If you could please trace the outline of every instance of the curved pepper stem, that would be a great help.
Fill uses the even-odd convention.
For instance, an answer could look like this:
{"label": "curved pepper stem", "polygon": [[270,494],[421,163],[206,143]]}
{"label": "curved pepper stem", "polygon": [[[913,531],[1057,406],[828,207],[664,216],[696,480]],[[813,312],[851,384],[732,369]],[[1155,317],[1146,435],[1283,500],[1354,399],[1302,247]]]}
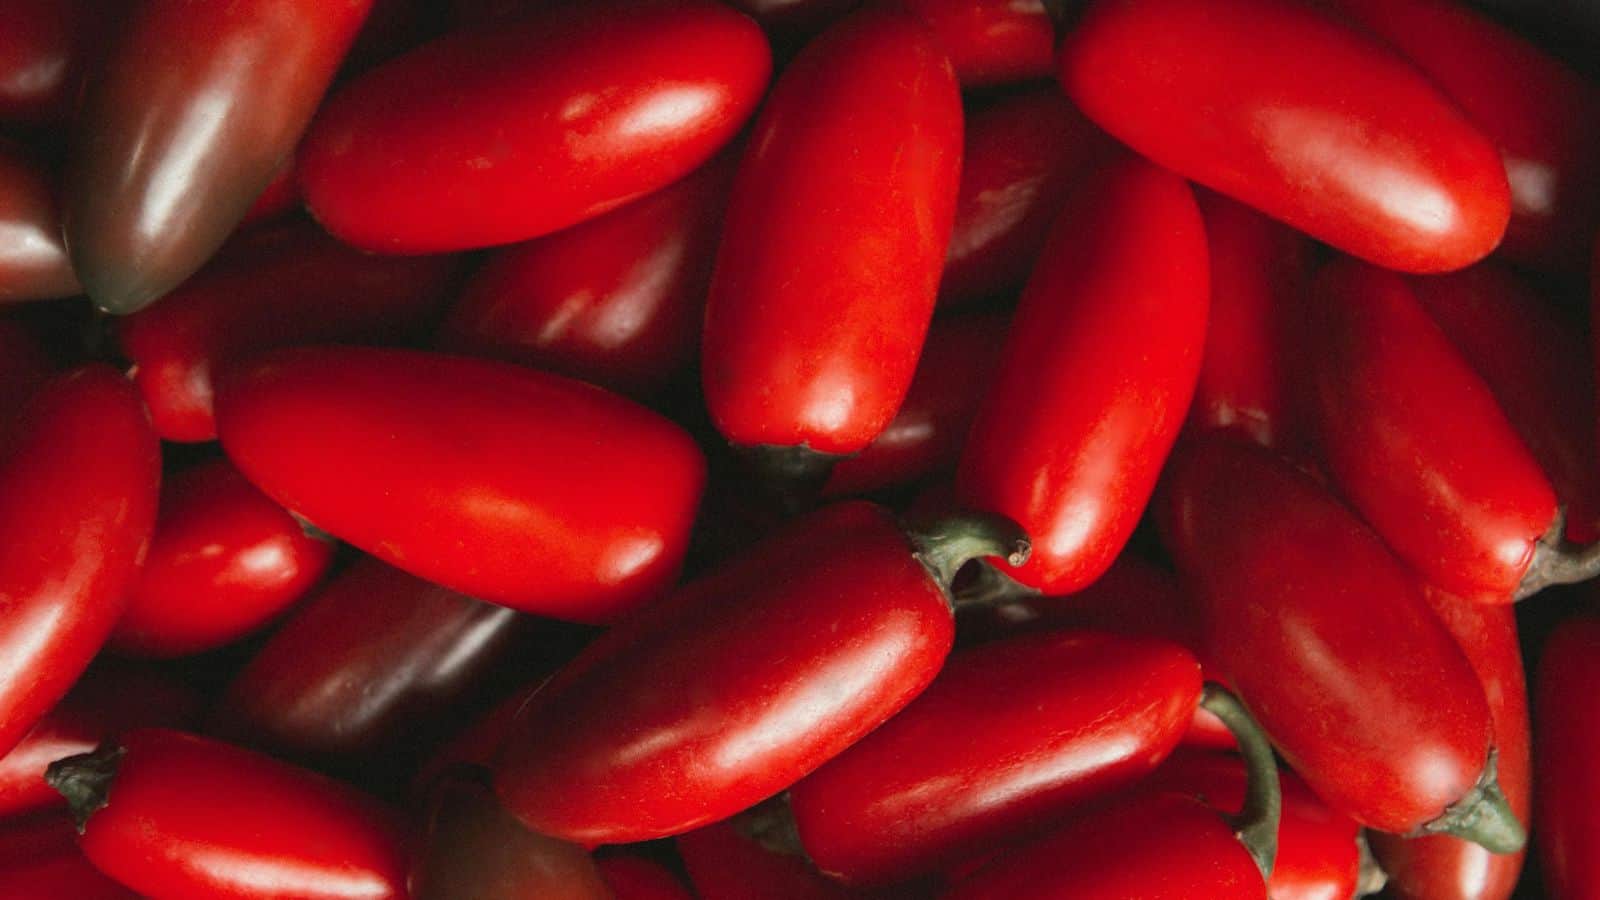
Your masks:
{"label": "curved pepper stem", "polygon": [[951,594],[951,586],[959,570],[971,561],[991,557],[1003,557],[1011,566],[1019,566],[1026,562],[1031,552],[1031,540],[1021,526],[1006,517],[981,512],[958,512],[925,522],[905,525],[904,530],[914,549],[914,554],[949,598]]}
{"label": "curved pepper stem", "polygon": [[1493,853],[1502,854],[1518,852],[1525,846],[1527,838],[1526,829],[1511,809],[1497,779],[1497,750],[1491,747],[1483,772],[1472,789],[1436,819],[1421,826],[1407,837],[1447,834],[1476,843]]}
{"label": "curved pepper stem", "polygon": [[110,787],[127,749],[108,740],[91,752],[63,758],[53,762],[46,768],[45,781],[66,799],[79,834],[83,834],[89,817],[108,804]]}
{"label": "curved pepper stem", "polygon": [[1218,717],[1235,737],[1246,764],[1248,779],[1243,807],[1239,813],[1228,818],[1240,841],[1255,861],[1265,880],[1271,877],[1277,853],[1282,801],[1276,761],[1271,747],[1263,731],[1236,697],[1219,684],[1207,682],[1199,705]]}
{"label": "curved pepper stem", "polygon": [[1600,541],[1586,546],[1567,541],[1566,534],[1567,509],[1562,506],[1549,530],[1538,541],[1531,562],[1516,591],[1514,599],[1520,601],[1550,586],[1582,582],[1600,576]]}

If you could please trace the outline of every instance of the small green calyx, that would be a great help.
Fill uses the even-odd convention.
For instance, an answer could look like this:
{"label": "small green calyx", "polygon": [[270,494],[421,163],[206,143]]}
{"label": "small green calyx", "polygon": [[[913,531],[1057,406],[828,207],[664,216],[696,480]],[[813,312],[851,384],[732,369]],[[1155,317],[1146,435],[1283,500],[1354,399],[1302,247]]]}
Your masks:
{"label": "small green calyx", "polygon": [[92,752],[59,759],[49,765],[45,775],[45,781],[66,799],[79,834],[83,833],[90,817],[109,803],[109,789],[127,749],[107,740]]}
{"label": "small green calyx", "polygon": [[1031,540],[1019,524],[1003,516],[976,512],[959,512],[923,522],[907,523],[904,529],[916,557],[948,596],[957,573],[970,561],[992,557],[1001,557],[1011,566],[1020,566],[1028,560],[1031,552]]}
{"label": "small green calyx", "polygon": [[1506,854],[1522,851],[1527,839],[1526,828],[1511,809],[1497,779],[1497,750],[1491,748],[1483,772],[1471,790],[1436,819],[1421,826],[1406,837],[1446,834],[1476,843],[1493,853]]}

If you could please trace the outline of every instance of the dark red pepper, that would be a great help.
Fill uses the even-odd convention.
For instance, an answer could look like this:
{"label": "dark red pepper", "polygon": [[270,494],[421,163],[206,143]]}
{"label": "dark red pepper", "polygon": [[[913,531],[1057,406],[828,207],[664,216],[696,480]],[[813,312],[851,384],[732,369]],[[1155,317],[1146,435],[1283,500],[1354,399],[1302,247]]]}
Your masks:
{"label": "dark red pepper", "polygon": [[0,303],[67,297],[81,292],[78,280],[72,269],[62,237],[55,193],[46,172],[18,148],[8,143],[0,143],[0,239]]}
{"label": "dark red pepper", "polygon": [[1600,808],[1592,801],[1600,792],[1600,724],[1589,701],[1600,691],[1600,619],[1582,614],[1559,625],[1544,646],[1534,681],[1534,715],[1536,790],[1535,814],[1538,852],[1545,887],[1550,897],[1566,900],[1600,895],[1600,856],[1593,851],[1600,843]]}
{"label": "dark red pepper", "polygon": [[114,881],[90,864],[78,847],[71,818],[63,811],[55,811],[19,819],[8,819],[0,825],[0,900],[43,900],[47,898],[78,900],[141,900],[139,895]]}
{"label": "dark red pepper", "polygon": [[1041,0],[890,0],[885,4],[901,7],[925,21],[948,54],[963,87],[975,88],[1048,78],[1052,74],[1056,40],[1055,27]]}
{"label": "dark red pepper", "polygon": [[659,864],[638,856],[626,855],[601,857],[595,862],[602,878],[617,900],[697,900],[677,878]]}

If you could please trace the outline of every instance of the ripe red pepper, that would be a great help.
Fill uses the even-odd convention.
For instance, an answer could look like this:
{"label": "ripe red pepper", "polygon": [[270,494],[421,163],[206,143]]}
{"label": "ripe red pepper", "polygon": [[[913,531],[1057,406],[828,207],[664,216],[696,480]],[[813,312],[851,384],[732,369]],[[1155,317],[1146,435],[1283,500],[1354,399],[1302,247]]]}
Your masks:
{"label": "ripe red pepper", "polygon": [[57,377],[39,390],[16,420],[0,454],[0,591],[6,597],[0,613],[0,753],[8,753],[68,690],[102,646],[124,608],[125,594],[153,530],[160,480],[160,450],[134,387],[107,365],[89,365]]}
{"label": "ripe red pepper", "polygon": [[790,788],[790,804],[802,846],[821,871],[850,883],[885,883],[904,879],[1038,832],[1076,805],[1114,792],[1151,773],[1178,745],[1201,697],[1201,666],[1187,649],[1166,641],[1089,632],[1068,632],[1027,636],[988,644],[955,655],[925,692],[891,720]]}
{"label": "ripe red pepper", "polygon": [[1600,538],[1600,472],[1595,435],[1591,427],[1595,399],[1593,370],[1581,331],[1511,271],[1488,262],[1445,276],[1409,279],[1410,288],[1432,319],[1491,390],[1505,414],[1554,485],[1558,500],[1566,507],[1566,535],[1574,541],[1591,542]]}
{"label": "ripe red pepper", "polygon": [[504,363],[412,351],[363,348],[297,348],[267,352],[225,372],[217,392],[217,415],[223,447],[242,472],[264,492],[313,524],[402,569],[475,597],[543,615],[589,622],[610,620],[657,595],[676,579],[705,477],[704,455],[681,428],[630,401],[577,381]]}
{"label": "ripe red pepper", "polygon": [[148,0],[130,6],[109,57],[90,82],[77,122],[64,185],[64,229],[74,268],[92,300],[107,312],[128,313],[145,306],[189,277],[222,245],[292,151],[371,6],[371,0],[241,0],[197,5],[186,0]]}
{"label": "ripe red pepper", "polygon": [[1534,553],[1556,519],[1556,499],[1547,478],[1504,414],[1490,390],[1419,303],[1401,276],[1350,259],[1330,263],[1318,276],[1312,312],[1311,413],[1326,467],[1338,489],[1398,554],[1431,583],[1459,595],[1488,602],[1512,602],[1525,578],[1540,576]]}
{"label": "ripe red pepper", "polygon": [[735,819],[712,824],[679,836],[674,843],[697,892],[703,900],[764,900],[781,897],[787,900],[860,900],[873,895],[863,889],[848,887],[821,874],[803,856],[770,849],[741,831]]}
{"label": "ripe red pepper", "polygon": [[931,682],[952,646],[954,627],[947,585],[961,563],[979,554],[1026,554],[1026,541],[1011,523],[982,518],[945,520],[909,537],[886,510],[866,502],[846,502],[806,516],[750,551],[619,624],[590,645],[522,708],[495,768],[495,788],[503,803],[531,829],[581,843],[623,843],[679,834],[741,811],[789,786],[890,718]]}
{"label": "ripe red pepper", "polygon": [[907,393],[929,323],[953,218],[961,161],[962,115],[958,87],[945,56],[926,29],[908,15],[869,9],[850,16],[810,43],[785,71],[767,101],[735,176],[707,308],[702,351],[702,381],[709,410],[718,430],[736,446],[780,454],[851,454],[864,448],[888,425]]}
{"label": "ripe red pepper", "polygon": [[308,534],[290,514],[251,485],[225,460],[215,460],[178,473],[164,483],[156,529],[143,565],[128,592],[127,606],[111,636],[111,645],[120,652],[147,657],[173,657],[207,651],[243,637],[277,616],[321,578],[332,560],[333,546],[327,539]]}
{"label": "ripe red pepper", "polygon": [[1490,710],[1469,661],[1424,600],[1412,576],[1362,522],[1310,476],[1255,445],[1220,436],[1194,442],[1174,456],[1159,513],[1167,546],[1193,588],[1201,609],[1208,657],[1237,691],[1289,763],[1330,806],[1372,829],[1401,834],[1445,832],[1474,840],[1501,853],[1520,849],[1526,835],[1494,780]]}
{"label": "ripe red pepper", "polygon": [[121,348],[133,364],[132,375],[150,409],[158,434],[170,441],[206,441],[217,439],[213,402],[215,370],[251,352],[274,347],[323,342],[382,342],[402,339],[431,323],[452,282],[457,265],[452,257],[399,258],[364,255],[338,243],[310,224],[290,224],[253,231],[225,249],[216,261],[150,308],[118,323]]}
{"label": "ripe red pepper", "polygon": [[565,374],[635,396],[652,394],[689,366],[695,355],[732,163],[719,157],[678,183],[600,217],[542,238],[497,251],[467,284],[444,323],[440,344],[449,349],[505,359]]}
{"label": "ripe red pepper", "polygon": [[161,729],[139,729],[91,754],[69,757],[50,765],[48,779],[70,802],[79,824],[82,851],[97,868],[143,895],[165,897],[206,897],[271,900],[287,897],[398,900],[406,895],[406,865],[399,828],[390,811],[345,785],[259,754],[191,734]]}
{"label": "ripe red pepper", "polygon": [[184,727],[192,723],[199,713],[200,699],[186,683],[148,668],[102,663],[90,668],[55,707],[8,753],[0,757],[0,820],[57,805],[62,799],[43,779],[47,765],[56,759],[93,750],[100,742],[131,728],[146,726]]}
{"label": "ripe red pepper", "polygon": [[560,230],[670,184],[703,163],[734,136],[757,104],[771,71],[766,38],[749,18],[710,0],[649,0],[643,3],[559,3],[493,27],[459,30],[375,68],[341,89],[327,102],[299,150],[301,190],[314,217],[340,239],[366,250],[391,253],[426,253],[512,243]]}
{"label": "ripe red pepper", "polygon": [[939,289],[939,305],[946,308],[963,305],[1011,290],[1025,281],[1072,186],[1087,175],[1093,164],[1112,152],[1112,142],[1055,90],[1045,89],[1003,97],[967,116],[960,180],[953,227]]}
{"label": "ripe red pepper", "polygon": [[1297,233],[1241,204],[1207,190],[1196,191],[1210,252],[1211,302],[1203,360],[1189,417],[1192,428],[1234,430],[1265,446],[1293,451],[1305,449],[1296,403],[1293,329],[1301,317],[1300,303],[1306,280],[1307,242]]}
{"label": "ripe red pepper", "polygon": [[911,482],[954,466],[975,415],[987,391],[992,373],[1000,361],[1009,322],[1001,315],[982,315],[937,320],[931,327],[906,398],[887,427],[862,452],[840,460],[833,466],[823,492],[825,496],[846,496]]}
{"label": "ripe red pepper", "polygon": [[1600,770],[1594,763],[1600,756],[1600,724],[1587,700],[1600,690],[1600,619],[1582,614],[1559,625],[1545,644],[1534,680],[1535,770],[1537,774],[1535,811],[1539,856],[1547,895],[1564,900],[1600,896],[1600,857],[1593,852],[1600,840],[1600,814],[1592,800],[1600,791]]}
{"label": "ripe red pepper", "polygon": [[1003,570],[1025,586],[1050,594],[1068,594],[1087,586],[1108,568],[1132,533],[1186,414],[1200,366],[1209,294],[1208,260],[1203,225],[1189,188],[1179,177],[1131,157],[1102,171],[1076,193],[1060,217],[1015,313],[999,369],[974,423],[960,462],[957,485],[962,503],[1016,519],[1033,538],[1034,551],[1026,568]]}
{"label": "ripe red pepper", "polygon": [[1047,78],[1052,74],[1056,41],[1056,28],[1041,0],[889,0],[888,5],[898,6],[919,17],[930,27],[947,53],[962,85],[968,88],[985,87]]}
{"label": "ripe red pepper", "polygon": [[54,193],[43,169],[12,144],[0,142],[0,234],[5,238],[0,244],[0,303],[67,297],[79,293],[80,288],[63,243]]}
{"label": "ripe red pepper", "polygon": [[1096,0],[1068,35],[1060,54],[1060,79],[1067,92],[1089,118],[1154,162],[1237,199],[1344,251],[1390,268],[1419,272],[1448,271],[1477,261],[1499,244],[1510,216],[1510,193],[1498,150],[1437,87],[1384,44],[1308,3],[1274,0]]}
{"label": "ripe red pepper", "polygon": [[596,860],[596,865],[605,883],[610,889],[616,900],[697,900],[675,876],[658,864],[637,856],[608,856]]}
{"label": "ripe red pepper", "polygon": [[315,760],[323,766],[371,767],[380,754],[399,748],[420,748],[456,707],[481,687],[486,675],[518,648],[518,640],[530,620],[510,609],[489,605],[417,578],[366,557],[338,575],[294,613],[231,682],[213,720],[217,731],[294,758]]}
{"label": "ripe red pepper", "polygon": [[62,811],[33,816],[18,820],[9,819],[0,824],[0,900],[40,900],[44,898],[69,898],[73,900],[140,900],[138,895],[112,880],[91,865],[78,848],[71,819]]}
{"label": "ripe red pepper", "polygon": [[58,125],[69,118],[86,70],[100,51],[107,32],[124,20],[126,4],[118,0],[12,0],[6,7],[5,28],[0,33],[0,120],[27,125]]}
{"label": "ripe red pepper", "polygon": [[[1494,725],[1497,751],[1497,778],[1511,808],[1521,821],[1529,822],[1532,793],[1528,701],[1514,609],[1507,607],[1473,603],[1430,589],[1425,592],[1431,606],[1465,652],[1484,687]],[[1374,833],[1369,836],[1373,851],[1389,876],[1389,893],[1400,900],[1506,900],[1512,895],[1523,867],[1524,853],[1493,854],[1474,843],[1445,835],[1408,839]]]}
{"label": "ripe red pepper", "polygon": [[1467,5],[1451,0],[1333,0],[1333,6],[1391,44],[1441,88],[1499,148],[1510,185],[1511,221],[1499,251],[1508,258],[1529,263],[1577,268],[1583,264],[1588,236],[1600,225],[1600,174],[1595,161],[1600,155],[1600,91],[1576,72]]}

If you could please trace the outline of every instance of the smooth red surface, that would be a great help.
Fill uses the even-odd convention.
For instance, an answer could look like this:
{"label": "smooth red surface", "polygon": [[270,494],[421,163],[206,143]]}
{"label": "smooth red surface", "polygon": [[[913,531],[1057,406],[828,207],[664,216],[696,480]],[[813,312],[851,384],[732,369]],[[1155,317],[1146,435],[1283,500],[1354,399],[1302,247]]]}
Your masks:
{"label": "smooth red surface", "polygon": [[338,243],[310,224],[289,224],[250,233],[225,250],[219,259],[149,309],[120,321],[118,334],[122,350],[133,363],[132,375],[150,409],[158,434],[170,441],[215,440],[214,379],[217,367],[253,352],[274,347],[323,342],[380,342],[400,340],[430,324],[450,287],[457,264],[452,257],[399,258],[364,255]]}
{"label": "smooth red surface", "polygon": [[[1298,777],[1286,769],[1279,772],[1282,802],[1277,855],[1267,891],[1272,900],[1353,900],[1360,875],[1360,856],[1356,842],[1360,829],[1353,820],[1329,809]],[[1248,776],[1242,758],[1230,754],[1182,752],[1173,756],[1139,788],[1193,795],[1222,813],[1235,814],[1242,808]]]}
{"label": "smooth red surface", "polygon": [[938,868],[956,857],[977,855],[1049,825],[1075,806],[1130,785],[1152,772],[1178,745],[1200,700],[1201,666],[1189,651],[1165,641],[1088,632],[1030,635],[989,644],[954,655],[929,688],[894,718],[790,789],[790,800],[802,845],[821,871],[850,882],[882,884]]}
{"label": "smooth red surface", "polygon": [[417,578],[367,557],[340,573],[293,614],[231,682],[214,718],[222,731],[293,757],[359,762],[399,745],[419,740],[482,682],[486,673],[516,649],[515,639],[525,619],[513,610],[486,604]]}
{"label": "smooth red surface", "polygon": [[92,5],[82,0],[14,0],[6,10],[6,27],[0,31],[0,119],[27,121],[62,119],[68,110],[75,76],[81,64],[79,44],[86,24],[94,17],[87,15]]}
{"label": "smooth red surface", "polygon": [[21,819],[9,819],[0,825],[0,900],[139,900],[139,896],[101,873],[86,860],[78,847],[72,822],[64,812],[53,812]]}
{"label": "smooth red surface", "polygon": [[496,792],[506,806],[533,830],[581,843],[624,843],[679,834],[734,814],[780,791],[845,749],[900,710],[932,681],[952,644],[954,627],[947,601],[886,510],[868,503],[851,501],[820,510],[603,634],[525,706],[496,765]]}
{"label": "smooth red surface", "polygon": [[1384,44],[1307,3],[1278,0],[1096,0],[1069,33],[1060,53],[1060,77],[1067,93],[1091,120],[1158,164],[1264,211],[1339,249],[1390,268],[1423,273],[1461,268],[1485,256],[1500,242],[1510,216],[1510,192],[1497,148],[1440,89]]}
{"label": "smooth red surface", "polygon": [[1357,517],[1310,477],[1256,445],[1221,436],[1189,444],[1174,456],[1160,509],[1164,540],[1201,606],[1207,653],[1289,763],[1330,806],[1371,828],[1402,834],[1435,819],[1470,790],[1484,768],[1492,741],[1490,711],[1470,662],[1428,606],[1410,573]]}
{"label": "smooth red surface", "polygon": [[1302,315],[1302,296],[1307,279],[1307,242],[1294,231],[1241,204],[1207,190],[1196,191],[1210,252],[1211,300],[1204,356],[1189,416],[1193,428],[1234,430],[1265,446],[1303,450],[1303,423],[1298,421],[1294,382],[1296,364],[1292,331]]}
{"label": "smooth red surface", "polygon": [[611,620],[664,591],[677,576],[705,478],[704,456],[685,431],[643,407],[590,385],[504,363],[412,351],[363,348],[298,348],[265,353],[225,373],[218,389],[218,428],[228,457],[265,493],[322,529],[406,571],[480,599],[547,616],[593,622]]}
{"label": "smooth red surface", "polygon": [[888,5],[895,5],[917,16],[929,26],[948,55],[963,87],[974,88],[1047,78],[1052,74],[1056,39],[1056,29],[1040,0],[889,0]]}
{"label": "smooth red surface", "polygon": [[0,753],[9,752],[68,690],[102,646],[125,606],[125,593],[152,534],[160,482],[159,447],[133,385],[106,365],[89,365],[57,377],[38,391],[12,426],[0,458]]}
{"label": "smooth red surface", "polygon": [[1600,221],[1600,91],[1582,76],[1469,6],[1454,0],[1332,0],[1332,5],[1392,45],[1437,84],[1499,148],[1510,185],[1512,216],[1500,253],[1518,261],[1575,268],[1583,264],[1587,241]]}
{"label": "smooth red surface", "polygon": [[638,856],[611,856],[597,859],[595,863],[603,879],[611,890],[616,900],[695,900],[694,895],[674,876],[659,864]]}
{"label": "smooth red surface", "polygon": [[44,781],[45,768],[56,759],[93,750],[103,740],[132,728],[144,726],[185,727],[197,717],[201,702],[193,688],[183,682],[149,669],[122,665],[96,665],[74,684],[70,692],[7,754],[0,758],[0,820],[63,803],[61,796]]}
{"label": "smooth red surface", "polygon": [[968,115],[955,217],[939,291],[940,307],[954,307],[1003,293],[1023,284],[1071,187],[1085,176],[1092,164],[1109,153],[1112,143],[1052,87],[1000,98]]}
{"label": "smooth red surface", "polygon": [[80,289],[66,252],[53,186],[43,167],[27,157],[20,149],[8,143],[0,143],[0,303],[67,297],[79,293]]}
{"label": "smooth red surface", "polygon": [[693,362],[733,163],[721,156],[679,182],[603,216],[542,238],[498,251],[471,278],[444,323],[440,344],[450,349],[509,360],[565,374],[636,396],[652,394]]}
{"label": "smooth red surface", "polygon": [[1218,813],[1193,798],[1171,794],[1149,794],[1111,806],[1088,810],[1049,835],[999,857],[945,895],[945,900],[1013,900],[1022,896],[1039,900],[1077,900],[1081,898],[1139,898],[1143,900],[1266,900],[1268,895],[1259,869]]}
{"label": "smooth red surface", "polygon": [[1582,615],[1562,623],[1545,644],[1534,681],[1534,709],[1536,793],[1534,830],[1545,889],[1555,900],[1574,900],[1600,895],[1600,857],[1594,850],[1600,843],[1600,807],[1593,802],[1600,793],[1600,768],[1594,764],[1600,756],[1600,717],[1595,716],[1592,699],[1600,690],[1600,620]]}
{"label": "smooth red surface", "polygon": [[198,736],[161,729],[143,729],[125,734],[118,743],[126,749],[110,787],[109,803],[90,817],[79,842],[94,866],[143,895],[172,898],[347,900],[406,897],[406,862],[399,831],[390,811],[345,785],[263,755]]}
{"label": "smooth red surface", "polygon": [[962,116],[958,86],[946,58],[928,31],[908,15],[868,9],[848,17],[811,42],[783,72],[763,108],[735,177],[707,307],[701,362],[706,401],[717,429],[735,445],[806,446],[821,453],[848,454],[863,449],[888,425],[907,393],[934,307],[938,281],[951,232],[961,164]]}
{"label": "smooth red surface", "polygon": [[1506,416],[1553,483],[1558,500],[1567,506],[1567,535],[1575,541],[1588,542],[1600,537],[1600,456],[1591,422],[1595,409],[1594,370],[1581,328],[1510,270],[1489,262],[1450,275],[1410,279],[1409,285],[1421,305],[1494,394]]}
{"label": "smooth red surface", "polygon": [[1328,472],[1338,490],[1397,554],[1431,583],[1459,595],[1488,602],[1509,603],[1532,560],[1536,543],[1556,519],[1556,498],[1546,476],[1501,409],[1489,387],[1426,312],[1402,276],[1351,260],[1338,260],[1319,272],[1309,314],[1313,336],[1310,414]]}
{"label": "smooth red surface", "polygon": [[[1528,699],[1515,615],[1511,607],[1472,603],[1431,589],[1425,592],[1431,606],[1468,656],[1483,685],[1494,724],[1498,780],[1514,813],[1525,823],[1530,823],[1532,796]],[[1523,867],[1525,852],[1496,855],[1469,841],[1444,835],[1410,840],[1375,833],[1368,836],[1374,852],[1389,877],[1388,892],[1400,900],[1505,900],[1512,895]]]}
{"label": "smooth red surface", "polygon": [[557,231],[669,184],[706,161],[736,134],[763,94],[772,64],[764,35],[750,19],[711,0],[648,0],[642,3],[555,4],[516,20],[457,31],[371,70],[336,93],[324,107],[299,150],[301,188],[313,216],[339,238],[364,249],[392,253],[425,253],[511,243]]}
{"label": "smooth red surface", "polygon": [[696,891],[703,900],[763,900],[780,897],[790,900],[846,900],[858,896],[852,889],[822,875],[802,857],[774,852],[741,833],[732,822],[723,821],[680,835],[674,843]]}
{"label": "smooth red surface", "polygon": [[1201,363],[1209,290],[1206,238],[1191,191],[1182,180],[1141,160],[1127,159],[1103,170],[1073,196],[1048,241],[1015,313],[1001,363],[964,448],[956,485],[962,503],[1013,518],[1033,537],[1033,552],[1026,566],[1006,572],[1026,585],[1050,594],[1068,594],[1089,585],[1109,567],[1133,532],[1187,411]]}
{"label": "smooth red surface", "polygon": [[887,427],[861,452],[836,463],[823,492],[827,496],[846,496],[914,481],[955,466],[973,419],[985,395],[1005,343],[1008,323],[1003,315],[980,315],[938,320],[931,327],[905,400]]}
{"label": "smooth red surface", "polygon": [[156,529],[145,562],[128,593],[128,605],[112,634],[111,647],[136,656],[169,657],[196,653],[222,646],[267,624],[319,580],[333,558],[333,543],[309,535],[288,512],[255,488],[225,460],[212,461],[178,473],[164,482]]}

